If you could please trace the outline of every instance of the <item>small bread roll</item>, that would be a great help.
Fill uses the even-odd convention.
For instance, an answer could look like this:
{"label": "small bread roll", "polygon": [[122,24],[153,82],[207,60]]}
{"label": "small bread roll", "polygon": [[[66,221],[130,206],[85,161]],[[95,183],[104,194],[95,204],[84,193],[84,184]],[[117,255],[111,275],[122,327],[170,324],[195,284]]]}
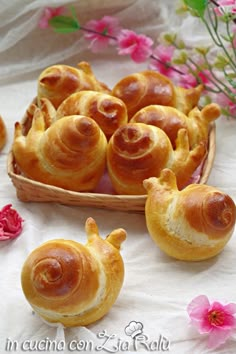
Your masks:
{"label": "small bread roll", "polygon": [[43,244],[32,251],[26,259],[22,268],[21,277],[21,282],[23,291],[26,298],[32,307],[41,317],[50,322],[58,322],[67,327],[88,325],[102,318],[110,309],[116,300],[123,285],[124,273],[124,266],[122,258],[119,251],[121,243],[126,239],[126,231],[122,229],[113,230],[105,240],[100,237],[96,223],[91,217],[86,220],[87,244],[83,245],[75,241],[60,239],[51,240]]}
{"label": "small bread roll", "polygon": [[162,129],[168,136],[171,142],[173,147],[175,147],[175,143],[180,129],[186,129],[188,133],[190,148],[194,147],[203,141],[207,144],[208,140],[209,129],[210,123],[220,117],[221,109],[216,103],[212,103],[207,105],[201,110],[196,107],[192,110],[186,115],[177,109],[173,107],[164,106],[158,105],[152,105],[145,107],[140,110],[131,118],[130,122],[138,122],[153,125],[158,127]]}
{"label": "small bread roll", "polygon": [[125,102],[128,112],[128,120],[130,120],[140,109],[149,105],[158,105],[171,106],[176,108],[183,113],[188,114],[198,103],[204,86],[200,85],[195,88],[187,89],[180,87],[176,87],[169,78],[157,72],[150,70],[145,71],[131,74],[121,79],[112,89],[112,94]]}
{"label": "small bread roll", "polygon": [[65,116],[72,115],[84,115],[89,117],[95,120],[103,131],[108,140],[116,130],[116,129],[122,125],[128,122],[127,110],[125,105],[123,101],[117,98],[105,93],[93,91],[81,91],[73,94],[63,101],[59,107],[58,107],[56,116],[58,120],[59,119]]}
{"label": "small bread roll", "polygon": [[5,124],[2,117],[0,115],[0,149],[1,151],[4,146],[5,146],[7,137],[7,133]]}
{"label": "small bread roll", "polygon": [[62,102],[65,99],[73,93],[83,90],[92,90],[101,92],[110,93],[110,89],[103,83],[97,80],[90,66],[87,62],[82,62],[78,64],[78,68],[66,65],[55,65],[48,67],[42,71],[38,78],[38,86],[37,93],[38,105],[40,108],[40,101],[43,97],[49,99],[56,109]]}
{"label": "small bread roll", "polygon": [[191,184],[180,192],[177,187],[175,174],[170,169],[164,169],[159,178],[150,178],[144,181],[144,186],[148,194],[145,207],[145,214],[147,227],[151,237],[161,250],[171,257],[181,260],[190,261],[199,261],[207,259],[219,254],[230,239],[235,228],[236,212],[235,204],[231,197],[223,192],[211,186],[196,184]]}
{"label": "small bread roll", "polygon": [[65,117],[53,123],[50,127],[46,128],[45,120],[42,112],[38,107],[35,111],[30,130],[26,136],[23,135],[22,128],[20,123],[16,123],[14,140],[12,148],[13,153],[16,163],[23,174],[27,177],[40,182],[69,190],[78,191],[93,191],[97,185],[104,172],[106,163],[106,158],[107,140],[104,134],[96,122],[92,119],[86,116],[76,115]]}
{"label": "small bread roll", "polygon": [[200,144],[192,150],[189,149],[188,137],[186,129],[180,129],[178,135],[176,142],[176,149],[174,150],[168,137],[163,130],[155,126],[149,125],[142,123],[127,123],[116,130],[108,143],[107,152],[107,163],[108,171],[113,187],[118,194],[131,195],[147,194],[143,185],[143,180],[152,177],[158,177],[164,168],[170,168],[176,173],[179,188],[183,188],[186,184],[204,157],[206,152],[206,148],[204,144]]}

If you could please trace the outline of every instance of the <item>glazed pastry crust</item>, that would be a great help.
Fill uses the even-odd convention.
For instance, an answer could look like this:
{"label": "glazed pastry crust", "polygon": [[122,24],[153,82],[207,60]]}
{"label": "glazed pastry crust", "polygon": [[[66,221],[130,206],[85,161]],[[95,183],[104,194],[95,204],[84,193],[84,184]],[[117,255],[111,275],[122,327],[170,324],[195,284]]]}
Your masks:
{"label": "glazed pastry crust", "polygon": [[115,229],[105,240],[100,237],[96,223],[92,218],[88,218],[86,222],[86,230],[88,237],[88,241],[86,246],[72,240],[57,239],[46,242],[32,251],[25,261],[21,273],[21,282],[23,291],[26,298],[35,311],[46,320],[50,322],[59,322],[66,326],[84,326],[96,321],[105,315],[110,309],[116,300],[122,287],[124,278],[124,264],[119,251],[121,243],[126,239],[126,231],[122,229]]}
{"label": "glazed pastry crust", "polygon": [[220,108],[217,104],[213,103],[206,106],[201,110],[196,107],[192,110],[186,115],[177,109],[173,107],[169,107],[158,105],[150,105],[139,110],[132,118],[129,122],[138,122],[153,125],[158,127],[164,131],[169,138],[171,142],[173,147],[175,147],[175,143],[180,129],[187,129],[190,147],[191,149],[203,141],[207,144],[208,140],[209,129],[210,123],[219,118],[221,112]]}
{"label": "glazed pastry crust", "polygon": [[81,91],[73,94],[63,101],[59,107],[58,107],[56,116],[58,120],[59,119],[65,116],[72,115],[84,115],[89,117],[95,120],[103,131],[107,138],[109,139],[119,126],[127,123],[128,119],[126,106],[123,101],[117,98],[107,94],[101,92],[89,91]]}
{"label": "glazed pastry crust", "polygon": [[148,70],[142,72],[131,74],[121,79],[112,89],[112,94],[125,102],[128,112],[128,121],[132,118],[136,112],[145,107],[151,105],[159,105],[175,107],[183,113],[188,114],[193,107],[197,106],[201,94],[203,89],[202,85],[197,86],[196,88],[186,89],[174,86],[171,80],[165,76],[157,72]]}
{"label": "glazed pastry crust", "polygon": [[221,252],[231,237],[234,231],[236,216],[236,210],[235,205],[231,197],[217,189],[211,186],[205,185],[191,184],[181,191],[178,190],[174,173],[170,170],[164,169],[159,178],[149,178],[143,182],[148,194],[145,208],[145,212],[147,227],[150,235],[159,248],[169,255],[177,259],[189,261],[198,261],[210,258]]}
{"label": "glazed pastry crust", "polygon": [[80,62],[77,68],[71,66],[60,64],[62,65],[55,65],[48,67],[42,71],[38,78],[38,87],[37,92],[38,104],[40,107],[40,101],[43,97],[49,99],[56,109],[62,102],[65,99],[73,93],[78,91],[85,90],[92,90],[101,92],[110,93],[110,89],[103,83],[97,80],[90,66],[87,62]]}
{"label": "glazed pastry crust", "polygon": [[145,190],[143,186],[143,180],[153,176],[158,177],[163,169],[168,167],[173,170],[176,174],[179,187],[183,188],[191,177],[193,173],[204,157],[206,152],[206,148],[205,144],[200,144],[194,149],[190,151],[189,146],[187,132],[184,128],[180,130],[176,142],[176,148],[174,151],[168,136],[160,128],[142,123],[129,123],[119,128],[113,135],[108,144],[107,151],[107,162],[108,172],[114,188],[118,194],[125,194],[136,195],[145,194]]}
{"label": "glazed pastry crust", "polygon": [[104,134],[95,121],[88,117],[77,115],[65,117],[55,122],[46,130],[44,117],[39,108],[35,112],[31,127],[26,137],[22,133],[21,125],[17,123],[15,129],[15,136],[12,148],[15,159],[18,166],[24,175],[36,181],[70,190],[79,191],[92,191],[96,186],[104,172],[106,161],[106,156],[107,140]]}
{"label": "glazed pastry crust", "polygon": [[7,132],[5,124],[3,119],[0,115],[0,149],[1,151],[4,146],[5,146],[7,138]]}

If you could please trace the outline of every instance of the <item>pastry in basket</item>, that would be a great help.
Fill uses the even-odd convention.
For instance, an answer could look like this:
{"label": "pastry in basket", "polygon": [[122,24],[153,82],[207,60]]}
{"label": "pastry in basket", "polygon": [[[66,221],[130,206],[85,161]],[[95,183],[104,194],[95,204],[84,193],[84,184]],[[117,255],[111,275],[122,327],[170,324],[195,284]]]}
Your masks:
{"label": "pastry in basket", "polygon": [[187,129],[189,138],[190,147],[192,148],[197,145],[202,141],[208,142],[209,127],[210,123],[220,117],[221,111],[219,105],[212,103],[207,105],[201,110],[196,107],[189,112],[188,116],[173,107],[169,107],[158,105],[151,105],[143,108],[136,113],[129,122],[137,122],[149,124],[156,126],[164,130],[170,139],[173,147],[175,147],[175,143],[178,133],[179,129],[183,128]]}
{"label": "pastry in basket", "polygon": [[35,249],[30,253],[24,263],[21,274],[21,282],[23,291],[26,298],[32,307],[41,317],[49,322],[54,322],[62,323],[65,327],[78,326],[84,326],[92,323],[103,317],[111,308],[115,302],[119,294],[123,284],[124,274],[124,266],[122,258],[120,254],[120,246],[126,237],[126,231],[122,229],[113,230],[105,240],[101,238],[95,221],[91,217],[86,220],[87,243],[84,245],[72,240],[57,239],[48,241]]}
{"label": "pastry in basket", "polygon": [[128,122],[128,119],[126,106],[123,101],[117,98],[105,93],[93,91],[81,91],[75,93],[71,95],[63,101],[57,110],[57,119],[69,115],[77,114],[89,116],[95,120],[103,131],[108,139],[109,139],[118,127]]}
{"label": "pastry in basket", "polygon": [[81,62],[78,64],[78,68],[66,65],[55,65],[48,67],[42,71],[38,78],[38,90],[37,95],[38,101],[38,105],[40,105],[40,98],[47,98],[51,101],[55,108],[57,108],[65,98],[75,92],[83,90],[91,90],[103,92],[110,93],[110,89],[103,83],[97,80],[90,66],[87,62]]}
{"label": "pastry in basket", "polygon": [[[44,117],[45,126],[46,130],[56,119],[56,110],[51,102],[47,98],[44,98],[40,99],[40,109]],[[26,114],[26,118],[22,124],[22,128],[24,136],[25,135],[27,135],[30,128],[32,124],[32,122],[35,112],[38,108],[37,104],[33,102],[34,103],[31,103],[27,109]]]}
{"label": "pastry in basket", "polygon": [[146,194],[143,184],[143,180],[151,176],[158,177],[163,168],[171,168],[176,174],[179,188],[183,188],[203,159],[206,153],[206,145],[202,142],[193,149],[189,149],[188,135],[186,129],[179,129],[178,136],[176,142],[176,150],[173,149],[170,140],[164,131],[158,127],[141,123],[128,123],[118,128],[109,141],[107,149],[107,163],[108,171],[113,187],[118,194],[131,194],[135,195]]}
{"label": "pastry in basket", "polygon": [[145,207],[145,214],[147,226],[150,235],[156,244],[168,255],[180,260],[193,261],[198,261],[210,258],[220,253],[233,234],[235,225],[236,213],[235,203],[230,196],[214,187],[202,184],[192,184],[180,191],[177,186],[175,174],[169,169],[164,169],[159,178],[150,178],[144,181],[144,186],[148,194]]}
{"label": "pastry in basket", "polygon": [[22,133],[21,123],[16,123],[15,130],[15,134],[12,149],[16,163],[23,175],[31,179],[47,184],[75,191],[92,191],[96,186],[104,172],[106,161],[107,140],[104,134],[96,122],[92,119],[88,117],[79,115],[68,116],[56,121],[46,130],[43,113],[38,108],[34,115],[31,127],[26,137]]}
{"label": "pastry in basket", "polygon": [[7,135],[6,127],[4,121],[0,115],[0,150],[4,147],[6,143]]}
{"label": "pastry in basket", "polygon": [[174,107],[187,115],[198,103],[204,86],[200,85],[195,88],[187,89],[175,86],[169,78],[157,72],[149,70],[145,71],[131,74],[123,78],[113,87],[112,94],[117,97],[123,100],[127,106],[129,121],[137,111],[146,106],[155,104]]}

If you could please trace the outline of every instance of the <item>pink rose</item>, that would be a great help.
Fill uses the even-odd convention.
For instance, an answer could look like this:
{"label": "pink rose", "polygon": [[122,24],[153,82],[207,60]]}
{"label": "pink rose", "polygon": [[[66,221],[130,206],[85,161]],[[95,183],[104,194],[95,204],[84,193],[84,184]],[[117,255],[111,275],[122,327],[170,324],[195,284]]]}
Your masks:
{"label": "pink rose", "polygon": [[17,211],[11,208],[12,206],[13,205],[9,204],[5,206],[0,211],[0,241],[8,240],[14,238],[16,238],[21,233],[22,229],[22,222],[24,221],[20,216]]}

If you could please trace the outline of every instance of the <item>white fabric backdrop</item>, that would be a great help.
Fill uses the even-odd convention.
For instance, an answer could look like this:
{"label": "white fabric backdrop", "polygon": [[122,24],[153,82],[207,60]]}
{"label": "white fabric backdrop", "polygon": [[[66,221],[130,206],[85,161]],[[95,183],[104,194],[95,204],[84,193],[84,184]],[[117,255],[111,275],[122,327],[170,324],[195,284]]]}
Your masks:
{"label": "white fabric backdrop", "polygon": [[[23,203],[17,200],[15,190],[7,174],[6,168],[7,154],[11,146],[15,122],[21,118],[27,106],[36,93],[37,78],[41,70],[47,66],[58,62],[74,65],[83,60],[90,62],[97,78],[112,86],[119,79],[127,74],[145,68],[146,64],[139,65],[124,57],[119,57],[111,47],[102,54],[92,55],[79,33],[62,36],[49,30],[40,30],[37,26],[43,7],[67,4],[73,4],[83,22],[106,15],[116,15],[121,21],[121,26],[157,38],[160,31],[173,27],[181,31],[190,43],[198,43],[207,40],[204,33],[194,27],[194,22],[180,23],[174,14],[175,1],[118,0],[114,4],[108,0],[82,0],[73,3],[69,1],[19,0],[10,1],[0,0],[0,113],[5,120],[8,132],[8,143],[0,154],[0,208],[10,202],[25,220],[22,234],[15,241],[0,242],[1,275],[0,280],[1,314],[0,321],[0,353],[10,351],[6,344],[13,340],[18,348],[15,352],[28,352],[22,346],[25,340],[33,344],[40,340],[57,338],[63,340],[67,345],[65,349],[56,352],[88,352],[73,347],[70,351],[67,344],[81,340],[93,342],[93,352],[130,352],[135,351],[130,337],[125,334],[124,329],[132,321],[140,321],[143,325],[143,333],[148,336],[149,342],[156,341],[163,335],[170,340],[170,354],[209,353],[234,354],[236,347],[236,337],[231,338],[222,348],[212,351],[206,349],[206,339],[198,334],[189,324],[186,308],[188,303],[198,294],[205,294],[211,299],[222,301],[236,301],[235,284],[236,279],[235,264],[236,235],[234,235],[221,255],[211,260],[191,264],[174,260],[166,256],[154,245],[147,232],[144,215],[82,207],[63,206],[58,204]],[[126,271],[124,284],[118,300],[107,315],[96,323],[85,328],[64,329],[50,326],[34,315],[21,290],[20,277],[22,264],[29,253],[44,241],[55,238],[69,238],[84,243],[86,238],[84,228],[85,221],[90,215],[95,219],[99,227],[101,235],[105,236],[112,230],[119,227],[125,228],[128,236],[122,247],[122,253]],[[236,154],[235,143],[236,121],[230,121],[220,118],[217,122],[217,148],[215,161],[209,183],[225,191],[236,201]],[[104,342],[98,335],[104,331],[114,337],[101,347]],[[147,352],[152,350],[140,344],[139,352]],[[117,349],[116,345],[128,342],[128,347]]]}

